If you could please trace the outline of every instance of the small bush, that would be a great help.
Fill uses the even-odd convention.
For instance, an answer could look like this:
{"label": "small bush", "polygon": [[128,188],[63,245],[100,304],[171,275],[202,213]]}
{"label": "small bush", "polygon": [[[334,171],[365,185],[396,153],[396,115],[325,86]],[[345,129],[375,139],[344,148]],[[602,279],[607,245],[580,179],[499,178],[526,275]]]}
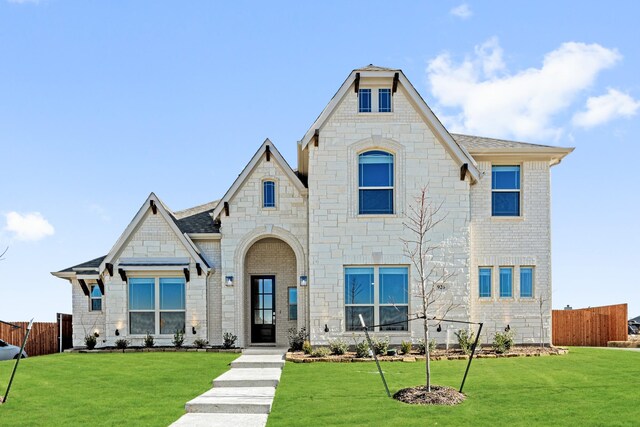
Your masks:
{"label": "small bush", "polygon": [[397,354],[397,349],[388,349],[386,353],[387,356],[396,356]]}
{"label": "small bush", "polygon": [[329,348],[331,352],[331,354],[338,355],[342,355],[346,353],[348,349],[348,345],[346,341],[343,340],[338,338],[338,339],[329,341]]}
{"label": "small bush", "polygon": [[404,339],[401,343],[401,347],[400,348],[402,353],[406,355],[410,354],[410,353],[412,349],[412,342],[410,341],[404,341]]}
{"label": "small bush", "polygon": [[124,350],[129,346],[129,341],[125,339],[119,339],[115,341],[115,345],[117,349]]}
{"label": "small bush", "polygon": [[93,335],[88,335],[84,337],[84,342],[88,350],[92,350],[95,348],[97,341],[96,337]]}
{"label": "small bush", "polygon": [[149,348],[155,347],[154,346],[155,344],[154,337],[147,333],[147,334],[144,339],[144,347]]}
{"label": "small bush", "polygon": [[230,349],[234,347],[237,339],[237,336],[229,332],[227,332],[223,334],[223,348],[228,349]]}
{"label": "small bush", "polygon": [[[424,339],[420,339],[417,344],[416,346],[419,353],[420,354],[425,354],[425,343]],[[437,346],[437,343],[435,339],[431,339],[429,342],[428,349],[431,354],[436,348]]]}
{"label": "small bush", "polygon": [[356,357],[359,358],[365,358],[370,356],[370,351],[369,346],[366,340],[364,340],[360,342],[356,341],[355,346]]}
{"label": "small bush", "polygon": [[331,354],[331,350],[327,347],[319,347],[312,351],[311,356],[314,357],[326,357],[330,355]]}
{"label": "small bush", "polygon": [[454,333],[458,339],[458,343],[462,351],[467,355],[471,354],[472,349],[475,339],[475,333],[472,332],[470,333],[466,330],[461,329]]}
{"label": "small bush", "polygon": [[311,354],[313,350],[311,345],[309,341],[307,340],[305,340],[302,347],[302,351],[306,354],[309,355]]}
{"label": "small bush", "polygon": [[175,335],[174,333],[174,338],[172,342],[176,348],[181,348],[184,342],[184,332],[180,330],[176,330]]}
{"label": "small bush", "polygon": [[388,337],[380,338],[375,337],[371,339],[372,343],[373,349],[377,355],[386,355],[389,345],[389,339]]}
{"label": "small bush", "polygon": [[208,345],[208,341],[204,339],[200,338],[194,340],[193,345],[197,347],[195,348],[201,349]]}
{"label": "small bush", "polygon": [[301,328],[299,331],[295,328],[290,328],[288,331],[289,345],[291,351],[300,351],[303,347],[304,341],[308,339],[308,335],[305,328]]}
{"label": "small bush", "polygon": [[513,345],[514,332],[510,330],[505,332],[496,332],[492,346],[495,352],[499,354],[505,353],[510,350]]}

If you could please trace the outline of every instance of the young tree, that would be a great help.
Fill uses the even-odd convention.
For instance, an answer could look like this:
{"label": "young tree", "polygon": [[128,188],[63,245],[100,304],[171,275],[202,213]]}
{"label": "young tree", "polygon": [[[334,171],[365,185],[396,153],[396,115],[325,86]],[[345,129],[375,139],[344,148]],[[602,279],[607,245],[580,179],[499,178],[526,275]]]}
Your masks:
{"label": "young tree", "polygon": [[544,308],[545,304],[548,300],[546,291],[541,291],[537,299],[538,304],[539,308],[540,320],[540,345],[543,349],[545,345],[544,342],[544,312],[545,312]]}
{"label": "young tree", "polygon": [[446,317],[447,313],[459,306],[459,304],[454,304],[452,296],[449,291],[449,282],[457,275],[451,264],[446,261],[446,243],[434,241],[433,237],[436,228],[447,216],[441,213],[442,203],[436,204],[428,195],[428,187],[423,187],[414,205],[410,205],[404,226],[412,237],[402,240],[405,254],[411,261],[417,273],[414,277],[413,294],[420,299],[420,303],[418,315],[423,319],[423,329],[425,345],[426,365],[426,383],[427,391],[431,393],[431,379],[429,341],[430,337],[428,321],[438,315],[442,318]]}

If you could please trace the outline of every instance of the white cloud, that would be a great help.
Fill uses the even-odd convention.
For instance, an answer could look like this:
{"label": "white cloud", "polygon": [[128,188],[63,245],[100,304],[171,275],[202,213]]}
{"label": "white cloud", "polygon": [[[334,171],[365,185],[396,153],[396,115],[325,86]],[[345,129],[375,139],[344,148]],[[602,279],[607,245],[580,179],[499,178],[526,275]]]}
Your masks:
{"label": "white cloud", "polygon": [[506,68],[503,58],[503,52],[496,37],[476,47],[474,55],[457,64],[452,59],[449,53],[443,53],[429,62],[427,73],[432,93],[438,102],[437,108],[445,111],[441,117],[451,131],[473,133],[487,136],[512,137],[529,140],[554,139],[563,133],[563,129],[554,125],[553,120],[559,113],[565,112],[579,94],[592,85],[600,72],[615,65],[622,57],[618,52],[598,45],[573,42],[564,43],[558,48],[546,54],[540,68],[530,68],[512,73]]}
{"label": "white cloud", "polygon": [[465,3],[451,9],[449,14],[451,14],[462,19],[466,19],[472,16],[474,14],[473,13],[469,5]]}
{"label": "white cloud", "polygon": [[5,229],[10,232],[14,233],[16,239],[26,241],[33,241],[40,240],[48,236],[53,235],[55,231],[54,228],[40,213],[36,212],[28,213],[23,215],[16,212],[10,212],[4,216],[6,216],[6,225]]}
{"label": "white cloud", "polygon": [[603,124],[619,117],[631,117],[635,115],[640,106],[640,101],[636,101],[630,96],[615,89],[609,89],[605,95],[587,98],[586,109],[575,114],[572,121],[574,125],[581,127],[588,128]]}

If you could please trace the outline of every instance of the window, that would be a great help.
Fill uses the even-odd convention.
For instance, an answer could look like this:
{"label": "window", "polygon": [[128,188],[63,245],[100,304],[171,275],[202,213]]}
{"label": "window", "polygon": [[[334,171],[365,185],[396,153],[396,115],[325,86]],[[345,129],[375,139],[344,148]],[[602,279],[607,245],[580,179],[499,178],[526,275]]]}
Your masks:
{"label": "window", "polygon": [[289,287],[288,290],[289,317],[289,320],[297,320],[297,288],[293,287]]}
{"label": "window", "polygon": [[479,298],[491,298],[491,273],[492,269],[488,267],[484,267],[479,269]]}
{"label": "window", "polygon": [[391,89],[385,88],[387,89],[379,89],[378,94],[378,100],[379,112],[391,112]]}
{"label": "window", "polygon": [[533,298],[533,267],[520,267],[520,297],[525,298]]}
{"label": "window", "polygon": [[360,113],[367,112],[371,112],[371,89],[359,89],[358,96],[358,110]]}
{"label": "window", "polygon": [[97,285],[92,285],[91,287],[90,300],[90,311],[101,311],[102,309],[102,296],[103,296],[99,286]]}
{"label": "window", "polygon": [[185,282],[183,278],[129,278],[129,326],[131,334],[158,334],[169,335],[174,334],[177,330],[184,332],[185,326]]}
{"label": "window", "polygon": [[508,298],[512,297],[512,290],[513,268],[511,267],[500,267],[500,298]]}
{"label": "window", "polygon": [[276,206],[275,193],[275,181],[263,181],[263,208],[273,208]]}
{"label": "window", "polygon": [[359,155],[359,214],[393,214],[394,197],[393,193],[394,185],[394,156],[389,153],[381,151],[369,151]]}
{"label": "window", "polygon": [[361,314],[367,325],[394,323],[393,324],[376,328],[381,331],[408,331],[408,267],[346,267],[345,272],[345,322],[347,331],[354,331],[362,329],[359,318]]}
{"label": "window", "polygon": [[520,216],[520,166],[492,166],[492,216]]}

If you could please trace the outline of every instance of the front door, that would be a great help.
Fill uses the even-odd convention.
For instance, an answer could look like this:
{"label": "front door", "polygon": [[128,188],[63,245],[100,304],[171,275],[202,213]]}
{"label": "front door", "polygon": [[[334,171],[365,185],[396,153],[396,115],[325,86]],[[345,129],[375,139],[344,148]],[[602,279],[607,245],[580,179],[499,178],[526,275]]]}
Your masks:
{"label": "front door", "polygon": [[253,343],[275,343],[276,339],[275,332],[275,276],[251,276],[251,339]]}

